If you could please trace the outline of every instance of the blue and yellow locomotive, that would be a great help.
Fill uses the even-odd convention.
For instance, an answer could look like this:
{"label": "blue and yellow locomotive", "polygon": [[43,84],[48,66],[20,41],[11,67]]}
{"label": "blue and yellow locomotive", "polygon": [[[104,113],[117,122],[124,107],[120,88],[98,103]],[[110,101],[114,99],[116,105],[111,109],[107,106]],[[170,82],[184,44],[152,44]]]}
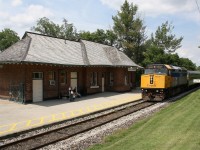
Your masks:
{"label": "blue and yellow locomotive", "polygon": [[144,73],[141,77],[141,81],[142,97],[144,100],[148,100],[161,101],[166,98],[174,95],[180,93],[180,92],[185,90],[190,86],[192,85],[200,82],[200,72],[196,71],[188,71],[183,67],[179,67],[170,65],[162,64],[152,64],[147,66],[144,72]]}

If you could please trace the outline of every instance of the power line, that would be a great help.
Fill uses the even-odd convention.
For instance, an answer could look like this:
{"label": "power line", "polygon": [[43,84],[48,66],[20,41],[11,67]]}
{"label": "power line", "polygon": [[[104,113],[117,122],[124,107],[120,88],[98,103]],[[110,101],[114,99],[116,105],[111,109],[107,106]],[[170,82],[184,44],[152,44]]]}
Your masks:
{"label": "power line", "polygon": [[196,2],[197,7],[200,14],[200,8],[198,4],[197,0],[195,0]]}

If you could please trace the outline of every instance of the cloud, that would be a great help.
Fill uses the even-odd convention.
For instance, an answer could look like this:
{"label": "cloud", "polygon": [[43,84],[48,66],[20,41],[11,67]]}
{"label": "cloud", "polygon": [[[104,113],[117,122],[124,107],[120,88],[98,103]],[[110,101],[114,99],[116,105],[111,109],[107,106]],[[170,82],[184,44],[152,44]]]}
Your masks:
{"label": "cloud", "polygon": [[30,6],[26,8],[23,12],[16,14],[15,15],[6,13],[0,12],[0,19],[3,19],[5,21],[4,24],[6,26],[11,26],[15,25],[16,26],[21,27],[29,25],[33,23],[38,19],[45,16],[45,17],[49,17],[53,15],[53,13],[48,9],[40,5],[30,5]]}
{"label": "cloud", "polygon": [[8,13],[4,12],[0,12],[0,18],[6,18],[10,15]]}
{"label": "cloud", "polygon": [[188,42],[190,41],[185,41],[184,44],[185,45],[176,51],[179,55],[179,56],[184,58],[188,58],[195,63],[196,63],[197,66],[200,66],[200,57],[199,59],[200,53],[200,49],[198,47],[199,43],[198,41],[192,42],[193,41]]}
{"label": "cloud", "polygon": [[12,0],[11,5],[15,7],[16,6],[18,6],[22,4],[22,0]]}
{"label": "cloud", "polygon": [[113,1],[105,0],[100,0],[102,3],[103,4],[108,6],[113,9],[119,10],[120,6],[124,3],[124,0],[111,0]]}
{"label": "cloud", "polygon": [[[196,4],[194,1],[188,0],[147,0],[128,0],[128,1],[133,3],[135,6],[135,4],[138,5],[139,9],[139,11],[142,11],[147,16],[156,17],[162,15],[177,15],[177,13],[181,15],[182,13],[188,17],[191,17],[191,19],[199,19],[195,17],[193,17],[195,12],[197,12]],[[108,6],[113,9],[118,10],[119,10],[121,5],[124,3],[124,0],[112,0],[114,1],[106,0],[100,0],[102,3],[103,4]],[[191,15],[188,15],[189,14]]]}
{"label": "cloud", "polygon": [[199,50],[196,46],[195,48],[191,50],[192,47],[188,48],[190,49],[181,49],[178,51],[176,52],[178,53],[180,57],[187,58],[189,59],[198,66],[200,66],[200,58],[198,57],[200,54]]}
{"label": "cloud", "polygon": [[29,31],[31,27],[35,25],[37,20],[40,18],[45,17],[46,17],[50,18],[54,16],[52,11],[50,9],[43,7],[45,6],[39,5],[31,5],[27,7],[26,7],[19,12],[14,14],[13,12],[0,11],[0,22],[3,22],[3,24],[0,24],[0,30],[1,30],[5,28],[9,28],[17,32],[18,33],[20,37],[22,37],[25,31]]}

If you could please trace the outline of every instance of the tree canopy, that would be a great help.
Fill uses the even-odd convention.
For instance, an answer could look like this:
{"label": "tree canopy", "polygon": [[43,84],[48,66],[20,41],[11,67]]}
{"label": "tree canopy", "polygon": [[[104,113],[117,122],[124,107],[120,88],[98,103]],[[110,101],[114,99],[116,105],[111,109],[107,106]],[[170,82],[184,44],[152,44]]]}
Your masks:
{"label": "tree canopy", "polygon": [[102,29],[98,29],[94,32],[91,32],[91,34],[88,30],[87,32],[85,31],[80,32],[79,34],[80,38],[86,40],[95,42],[108,45],[113,46],[115,43],[117,38],[115,33],[111,30],[107,30],[105,31]]}
{"label": "tree canopy", "polygon": [[6,28],[0,32],[0,51],[3,51],[4,50],[18,41],[19,41],[20,38],[19,38],[18,34],[14,31],[10,29]]}
{"label": "tree canopy", "polygon": [[196,66],[192,61],[187,58],[180,58],[177,53],[173,54],[169,54],[164,52],[164,48],[161,48],[154,45],[152,45],[148,47],[147,50],[144,54],[145,58],[142,64],[144,65],[142,66],[146,66],[146,65],[155,63],[160,64],[158,63],[163,64],[170,64],[172,65],[184,67],[188,69],[189,70],[196,70]]}
{"label": "tree canopy", "polygon": [[47,18],[45,17],[41,18],[37,21],[37,22],[36,26],[34,26],[30,29],[32,30],[40,33],[43,34],[55,37],[59,37],[60,35],[61,30],[59,25],[57,24],[56,24]]}
{"label": "tree canopy", "polygon": [[30,29],[33,31],[39,32],[39,33],[55,37],[63,38],[71,40],[74,40],[78,38],[78,35],[76,29],[73,25],[74,24],[69,24],[67,20],[65,19],[63,19],[63,23],[62,25],[56,24],[52,21],[45,17],[41,18],[37,21],[37,22],[36,26],[34,26]]}
{"label": "tree canopy", "polygon": [[137,16],[136,16],[138,8],[135,4],[134,6],[133,3],[129,4],[130,3],[126,0],[122,6],[120,11],[118,11],[117,15],[112,17],[114,24],[113,29],[115,33],[117,36],[117,47],[123,50],[131,59],[137,63],[138,63],[142,62],[143,58],[143,56],[142,54],[145,49],[144,48],[144,44],[146,39],[145,30],[146,27],[143,25],[143,21]]}
{"label": "tree canopy", "polygon": [[175,34],[172,34],[174,27],[167,21],[160,26],[159,25],[154,35],[152,32],[151,38],[147,41],[146,42],[146,46],[147,48],[145,52],[143,53],[145,58],[144,57],[144,61],[142,63],[143,66],[154,63],[170,64],[172,65],[184,67],[190,70],[196,70],[196,66],[192,61],[187,58],[180,58],[177,53],[174,53],[177,49],[181,47],[181,43],[183,39],[183,37],[178,38],[177,39]]}
{"label": "tree canopy", "polygon": [[169,24],[167,20],[166,22],[162,24],[162,25],[158,27],[155,33],[155,34],[156,35],[152,34],[151,40],[153,44],[159,47],[164,48],[165,52],[169,53],[173,53],[174,52],[179,48],[181,47],[181,42],[183,39],[183,37],[178,38],[177,39],[175,34],[172,34],[172,32],[174,28],[175,27],[171,25],[173,24]]}
{"label": "tree canopy", "polygon": [[179,62],[179,66],[182,66],[188,69],[189,70],[196,70],[197,68],[197,67],[190,59],[186,58],[180,58]]}

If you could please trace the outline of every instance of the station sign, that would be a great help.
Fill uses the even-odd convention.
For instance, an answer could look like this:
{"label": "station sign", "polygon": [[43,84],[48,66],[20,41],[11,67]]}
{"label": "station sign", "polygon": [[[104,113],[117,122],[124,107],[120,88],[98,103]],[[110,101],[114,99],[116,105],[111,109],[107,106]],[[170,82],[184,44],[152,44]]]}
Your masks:
{"label": "station sign", "polygon": [[130,67],[129,66],[128,71],[136,71],[137,67]]}

